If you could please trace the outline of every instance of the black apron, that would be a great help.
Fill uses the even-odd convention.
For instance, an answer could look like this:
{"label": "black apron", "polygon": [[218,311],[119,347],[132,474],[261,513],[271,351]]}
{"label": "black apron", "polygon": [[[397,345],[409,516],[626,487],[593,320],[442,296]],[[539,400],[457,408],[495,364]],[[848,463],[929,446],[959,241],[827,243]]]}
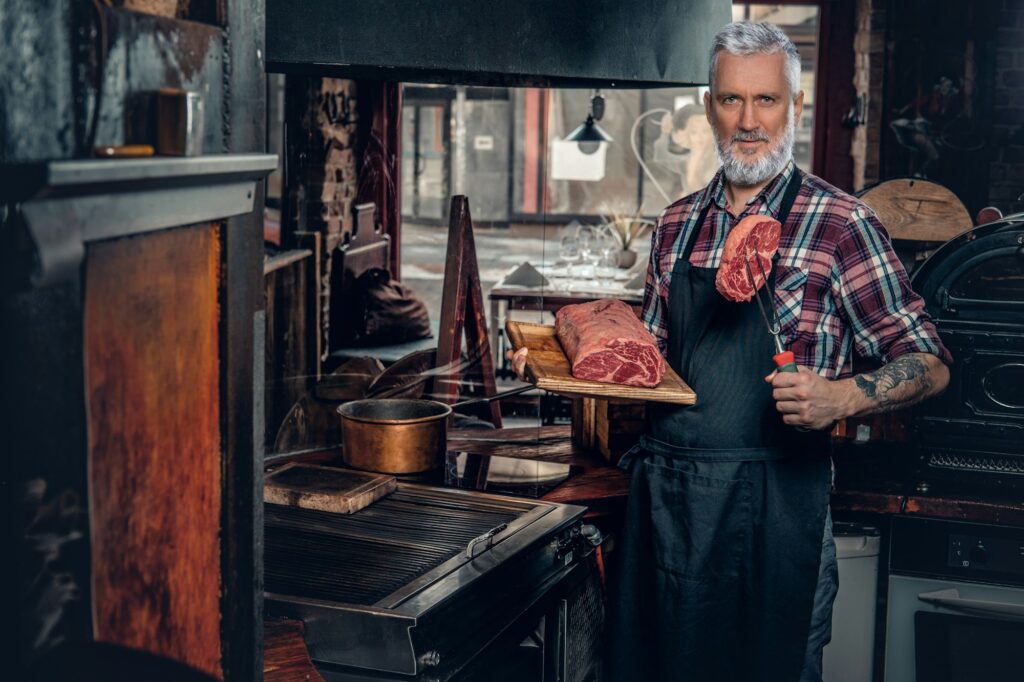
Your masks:
{"label": "black apron", "polygon": [[[803,666],[820,560],[830,477],[828,432],[802,432],[783,423],[764,377],[773,370],[774,344],[755,302],[729,303],[714,287],[716,269],[691,267],[688,259],[708,212],[706,206],[673,269],[668,300],[668,363],[696,390],[697,404],[685,407],[649,402],[647,432],[619,465],[632,469],[632,480],[611,607],[608,679],[620,681],[645,680],[715,681],[798,680]],[[778,218],[784,227],[802,179],[797,170],[785,191]],[[774,266],[768,280],[774,290]]]}

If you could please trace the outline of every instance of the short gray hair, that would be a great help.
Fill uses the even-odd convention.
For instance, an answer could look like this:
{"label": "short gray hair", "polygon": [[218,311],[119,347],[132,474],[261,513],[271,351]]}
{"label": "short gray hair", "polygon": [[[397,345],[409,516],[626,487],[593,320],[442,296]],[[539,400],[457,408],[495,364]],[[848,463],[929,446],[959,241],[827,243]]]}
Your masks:
{"label": "short gray hair", "polygon": [[796,47],[786,34],[775,25],[765,22],[736,21],[723,27],[714,37],[710,54],[709,85],[712,89],[719,54],[723,51],[739,56],[746,56],[756,54],[774,54],[782,51],[785,57],[785,76],[793,98],[800,90],[800,77],[801,65],[799,53]]}

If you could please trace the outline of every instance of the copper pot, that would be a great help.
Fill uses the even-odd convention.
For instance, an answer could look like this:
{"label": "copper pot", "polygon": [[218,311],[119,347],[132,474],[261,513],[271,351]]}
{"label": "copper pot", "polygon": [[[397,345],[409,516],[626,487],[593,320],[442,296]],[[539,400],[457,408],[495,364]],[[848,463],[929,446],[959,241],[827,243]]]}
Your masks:
{"label": "copper pot", "polygon": [[395,474],[420,473],[440,466],[445,453],[447,421],[452,412],[452,407],[436,401],[412,399],[368,399],[348,402],[337,408],[342,421],[343,461],[350,466],[363,470]]}

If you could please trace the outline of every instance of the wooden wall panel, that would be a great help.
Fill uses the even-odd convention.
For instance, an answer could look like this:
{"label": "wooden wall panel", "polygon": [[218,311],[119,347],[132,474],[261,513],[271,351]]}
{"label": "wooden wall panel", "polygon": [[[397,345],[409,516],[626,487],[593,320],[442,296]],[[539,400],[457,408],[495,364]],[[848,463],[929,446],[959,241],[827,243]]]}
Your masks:
{"label": "wooden wall panel", "polygon": [[218,317],[218,230],[204,224],[91,245],[86,258],[84,321],[87,409],[88,413],[94,630],[96,640],[113,642],[161,654],[221,677],[220,592],[221,442],[219,424]]}

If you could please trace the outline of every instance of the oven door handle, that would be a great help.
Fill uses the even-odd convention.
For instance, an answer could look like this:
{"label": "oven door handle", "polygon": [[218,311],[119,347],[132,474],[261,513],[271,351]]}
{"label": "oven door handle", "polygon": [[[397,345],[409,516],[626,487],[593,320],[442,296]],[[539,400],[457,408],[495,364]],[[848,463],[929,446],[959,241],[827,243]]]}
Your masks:
{"label": "oven door handle", "polygon": [[1003,618],[1020,619],[1024,620],[1024,604],[1018,604],[971,599],[961,597],[958,588],[951,588],[931,592],[919,593],[918,600],[939,607],[975,614],[989,615]]}

